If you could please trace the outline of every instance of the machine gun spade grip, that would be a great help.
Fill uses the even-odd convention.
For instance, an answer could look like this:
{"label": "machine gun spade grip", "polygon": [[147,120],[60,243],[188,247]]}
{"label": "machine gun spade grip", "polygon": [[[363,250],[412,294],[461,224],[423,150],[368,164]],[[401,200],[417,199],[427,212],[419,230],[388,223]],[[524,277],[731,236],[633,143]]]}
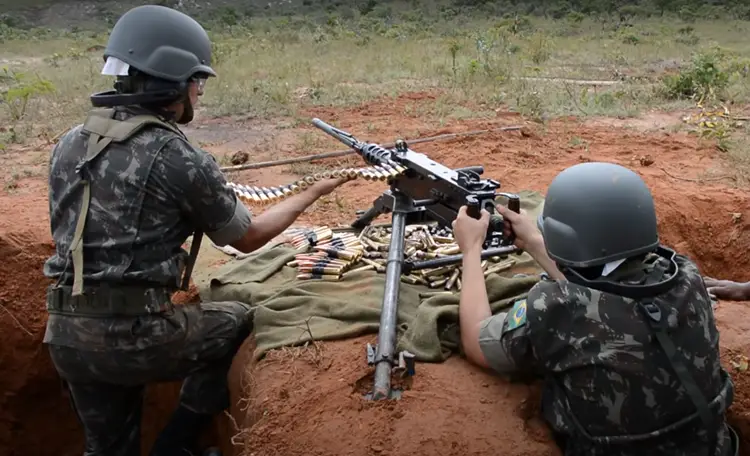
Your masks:
{"label": "machine gun spade grip", "polygon": [[481,208],[478,199],[475,195],[467,195],[466,198],[467,214],[473,218],[477,219],[481,219]]}

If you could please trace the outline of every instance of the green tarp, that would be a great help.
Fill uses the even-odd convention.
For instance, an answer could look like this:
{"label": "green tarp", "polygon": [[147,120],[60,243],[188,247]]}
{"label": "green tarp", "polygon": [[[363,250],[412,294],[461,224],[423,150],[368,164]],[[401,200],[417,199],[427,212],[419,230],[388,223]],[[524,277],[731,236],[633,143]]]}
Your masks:
{"label": "green tarp", "polygon": [[[378,331],[386,274],[372,271],[357,272],[337,282],[312,280],[296,280],[296,268],[285,266],[298,252],[288,245],[278,244],[269,246],[249,256],[231,261],[222,266],[211,281],[209,288],[202,295],[204,299],[214,301],[239,301],[248,303],[255,308],[256,360],[269,350],[312,340],[327,340],[348,338]],[[409,350],[421,362],[441,362],[459,348],[458,315],[459,294],[434,296],[422,299],[419,294],[440,291],[420,285],[401,283],[398,310],[398,350]],[[516,257],[516,266],[500,275],[491,273],[487,278],[486,285],[493,313],[509,307],[518,299],[522,299],[539,279],[539,268],[529,255],[525,253]],[[536,192],[520,192],[522,207],[534,218],[542,209],[543,197]],[[515,277],[520,272],[531,275]]]}

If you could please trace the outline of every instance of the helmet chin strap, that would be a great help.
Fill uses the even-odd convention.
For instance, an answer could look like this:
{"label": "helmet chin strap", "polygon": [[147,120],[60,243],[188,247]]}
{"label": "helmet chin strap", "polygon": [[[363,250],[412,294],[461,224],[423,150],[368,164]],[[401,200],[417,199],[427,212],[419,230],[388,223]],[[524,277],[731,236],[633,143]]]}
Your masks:
{"label": "helmet chin strap", "polygon": [[183,109],[182,114],[179,119],[175,120],[179,124],[188,124],[193,120],[194,116],[194,109],[190,99],[189,92],[190,91],[186,90],[183,95]]}

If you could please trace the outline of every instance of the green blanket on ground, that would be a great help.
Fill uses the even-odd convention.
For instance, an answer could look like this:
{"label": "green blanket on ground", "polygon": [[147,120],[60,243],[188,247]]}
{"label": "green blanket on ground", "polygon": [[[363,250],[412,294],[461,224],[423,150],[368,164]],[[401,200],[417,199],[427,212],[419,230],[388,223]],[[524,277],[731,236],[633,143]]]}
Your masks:
{"label": "green blanket on ground", "polygon": [[[210,301],[239,301],[248,303],[255,308],[256,359],[262,357],[268,350],[303,343],[310,340],[327,340],[348,338],[378,331],[386,274],[372,271],[357,272],[338,282],[310,280],[296,280],[296,268],[285,266],[298,252],[285,243],[268,246],[250,256],[228,262],[217,272],[202,296]],[[398,310],[398,350],[409,350],[421,362],[442,362],[459,348],[458,315],[459,294],[442,295],[421,299],[419,294],[440,291],[420,285],[401,283]],[[516,300],[524,298],[533,285],[538,282],[540,270],[528,253],[516,257],[516,266],[500,275],[491,273],[485,282],[493,314],[511,306]],[[542,210],[543,197],[535,192],[521,192],[521,207],[534,217]],[[519,272],[532,275],[513,278]]]}

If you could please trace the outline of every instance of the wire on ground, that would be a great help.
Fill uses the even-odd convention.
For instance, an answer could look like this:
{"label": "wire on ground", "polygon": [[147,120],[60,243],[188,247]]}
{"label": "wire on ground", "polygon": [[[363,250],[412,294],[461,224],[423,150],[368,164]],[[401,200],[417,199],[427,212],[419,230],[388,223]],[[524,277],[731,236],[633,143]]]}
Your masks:
{"label": "wire on ground", "polygon": [[[332,152],[305,156],[286,159],[231,166],[221,168],[221,171],[227,172],[278,166],[297,163],[308,162],[324,159],[345,156],[357,152],[353,149],[348,149]],[[405,141],[409,145],[427,142],[481,134],[500,131],[511,131],[520,130],[523,126],[509,126],[492,129],[480,130],[458,133],[444,134],[431,137],[421,138]],[[388,143],[381,146],[388,148],[395,147],[395,143]]]}

